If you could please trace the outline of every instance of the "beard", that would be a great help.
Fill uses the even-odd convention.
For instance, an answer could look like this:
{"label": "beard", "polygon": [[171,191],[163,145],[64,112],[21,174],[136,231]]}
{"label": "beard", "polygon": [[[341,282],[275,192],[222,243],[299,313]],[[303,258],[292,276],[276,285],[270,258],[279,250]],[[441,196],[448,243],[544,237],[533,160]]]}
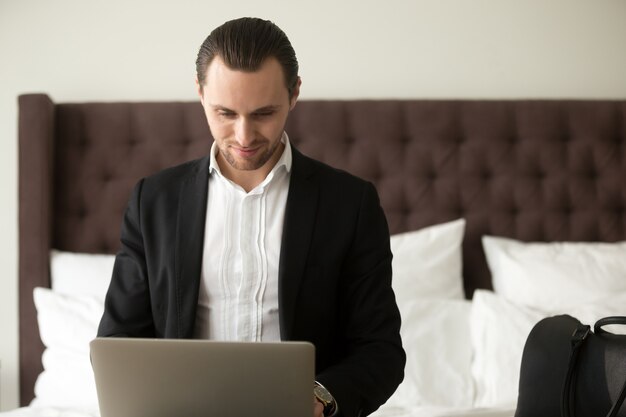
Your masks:
{"label": "beard", "polygon": [[226,142],[219,146],[219,152],[226,162],[234,169],[248,171],[256,170],[264,166],[276,153],[279,150],[282,143],[280,139],[272,143],[268,140],[263,138],[252,143],[248,148],[257,150],[251,157],[245,157],[238,155],[231,148],[230,142]]}

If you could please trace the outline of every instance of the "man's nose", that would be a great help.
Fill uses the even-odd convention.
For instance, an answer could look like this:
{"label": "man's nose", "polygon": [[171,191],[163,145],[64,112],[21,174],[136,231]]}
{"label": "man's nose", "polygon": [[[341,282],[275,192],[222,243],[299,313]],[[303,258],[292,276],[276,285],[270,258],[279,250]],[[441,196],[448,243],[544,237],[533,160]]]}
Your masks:
{"label": "man's nose", "polygon": [[243,147],[247,147],[251,145],[254,141],[254,132],[253,123],[246,118],[241,117],[237,121],[235,129],[235,138],[239,145]]}

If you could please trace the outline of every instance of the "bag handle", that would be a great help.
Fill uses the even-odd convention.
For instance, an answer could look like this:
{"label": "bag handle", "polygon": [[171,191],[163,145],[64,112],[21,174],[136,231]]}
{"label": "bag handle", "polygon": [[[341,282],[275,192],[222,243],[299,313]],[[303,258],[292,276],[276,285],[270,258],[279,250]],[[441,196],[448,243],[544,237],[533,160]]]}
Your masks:
{"label": "bag handle", "polygon": [[599,320],[594,324],[594,330],[595,334],[610,333],[605,330],[601,328],[604,326],[611,325],[626,325],[626,316],[609,316],[611,317],[606,317]]}
{"label": "bag handle", "polygon": [[562,417],[571,417],[572,402],[571,395],[572,388],[575,386],[575,373],[577,361],[580,352],[580,348],[590,332],[590,326],[586,325],[578,324],[571,337],[570,341],[571,345],[571,349],[568,367],[561,398],[562,402],[561,407],[561,413]]}
{"label": "bag handle", "polygon": [[[587,338],[591,330],[589,325],[585,325],[579,324],[573,333],[571,339],[571,350],[567,373],[562,392],[562,398],[561,413],[562,417],[572,417],[571,411],[573,408],[573,397],[571,394],[575,386],[576,374],[576,366],[581,347]],[[612,324],[626,324],[626,317],[622,316],[614,316],[601,319],[596,322],[594,329],[596,333],[609,333],[601,327]],[[626,397],[626,380],[621,389],[617,399],[608,412],[607,417],[616,417]]]}

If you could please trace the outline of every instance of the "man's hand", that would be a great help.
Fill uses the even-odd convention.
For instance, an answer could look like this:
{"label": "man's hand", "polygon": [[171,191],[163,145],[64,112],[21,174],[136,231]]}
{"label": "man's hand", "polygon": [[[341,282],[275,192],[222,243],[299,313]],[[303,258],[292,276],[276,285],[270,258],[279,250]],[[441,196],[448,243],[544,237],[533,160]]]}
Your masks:
{"label": "man's hand", "polygon": [[321,402],[314,398],[314,408],[313,417],[324,417],[323,410],[324,412],[324,408]]}

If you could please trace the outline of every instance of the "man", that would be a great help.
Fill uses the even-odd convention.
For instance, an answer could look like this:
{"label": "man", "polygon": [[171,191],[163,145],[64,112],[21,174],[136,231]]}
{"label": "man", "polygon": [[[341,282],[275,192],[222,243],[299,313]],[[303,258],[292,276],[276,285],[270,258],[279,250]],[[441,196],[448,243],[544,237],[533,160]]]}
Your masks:
{"label": "man", "polygon": [[140,181],[133,191],[122,225],[122,250],[118,253],[98,335],[257,341],[274,340],[306,340],[316,345],[315,415],[361,416],[369,414],[386,401],[402,380],[405,357],[399,336],[400,318],[391,286],[391,257],[388,228],[373,185],[306,157],[292,147],[284,128],[289,113],[295,106],[301,85],[295,53],[285,34],[271,22],[248,18],[230,21],[214,30],[201,46],[197,61],[197,90],[215,141],[209,156],[161,172]]}

